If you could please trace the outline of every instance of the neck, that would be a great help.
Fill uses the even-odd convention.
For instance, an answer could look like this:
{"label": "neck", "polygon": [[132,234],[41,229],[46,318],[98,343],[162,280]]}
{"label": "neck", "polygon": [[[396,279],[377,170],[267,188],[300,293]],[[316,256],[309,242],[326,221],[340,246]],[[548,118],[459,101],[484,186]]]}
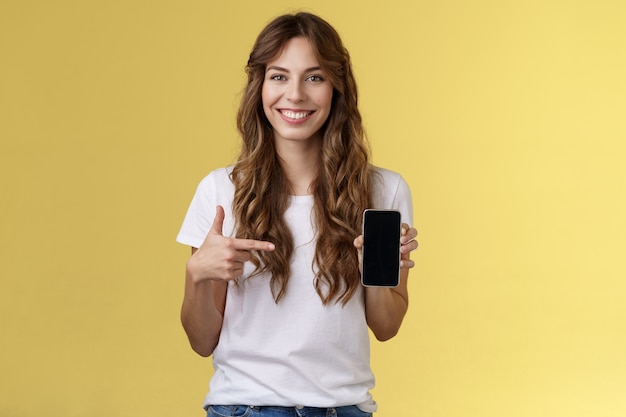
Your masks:
{"label": "neck", "polygon": [[277,143],[276,149],[282,168],[289,183],[292,195],[307,195],[312,194],[312,184],[318,174],[319,157],[321,150],[321,140],[309,140],[307,141],[294,141]]}

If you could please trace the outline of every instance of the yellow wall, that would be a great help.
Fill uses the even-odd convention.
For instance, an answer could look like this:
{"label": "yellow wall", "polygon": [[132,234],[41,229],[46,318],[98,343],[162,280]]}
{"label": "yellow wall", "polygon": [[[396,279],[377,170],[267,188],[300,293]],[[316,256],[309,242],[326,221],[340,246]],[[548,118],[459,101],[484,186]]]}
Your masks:
{"label": "yellow wall", "polygon": [[411,308],[398,338],[372,347],[380,416],[487,417],[626,416],[626,263],[624,255],[626,227],[626,3],[620,0],[398,1],[373,2],[328,0],[298,4],[279,0],[239,2],[230,1],[6,1],[0,3],[0,417],[64,416],[200,416],[211,364],[190,351],[178,319],[187,249],[173,241],[197,181],[211,169],[230,163],[238,148],[233,116],[243,81],[242,69],[255,36],[272,16],[305,5],[337,26],[352,54],[362,96],[362,108],[377,164],[403,172],[414,192],[415,216],[421,243],[410,285]]}

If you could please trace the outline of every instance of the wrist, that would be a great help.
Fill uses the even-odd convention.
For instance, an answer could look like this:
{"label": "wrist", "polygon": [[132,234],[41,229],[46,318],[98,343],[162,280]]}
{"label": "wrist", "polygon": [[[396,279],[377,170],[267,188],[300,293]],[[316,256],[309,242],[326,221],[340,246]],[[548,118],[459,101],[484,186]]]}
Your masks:
{"label": "wrist", "polygon": [[186,266],[186,274],[190,281],[195,285],[206,285],[210,281],[203,276],[202,270],[198,264],[194,256],[193,256],[188,259]]}

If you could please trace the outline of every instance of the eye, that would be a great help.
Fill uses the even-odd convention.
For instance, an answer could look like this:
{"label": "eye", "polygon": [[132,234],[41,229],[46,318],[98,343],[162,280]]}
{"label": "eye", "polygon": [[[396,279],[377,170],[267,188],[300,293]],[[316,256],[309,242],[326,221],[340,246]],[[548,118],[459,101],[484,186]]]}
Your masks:
{"label": "eye", "polygon": [[317,82],[315,83],[323,82],[324,80],[324,79],[321,75],[313,74],[315,75],[311,75],[306,78],[306,81]]}
{"label": "eye", "polygon": [[286,79],[286,77],[284,75],[280,74],[274,74],[269,77],[270,80],[279,81],[285,81]]}

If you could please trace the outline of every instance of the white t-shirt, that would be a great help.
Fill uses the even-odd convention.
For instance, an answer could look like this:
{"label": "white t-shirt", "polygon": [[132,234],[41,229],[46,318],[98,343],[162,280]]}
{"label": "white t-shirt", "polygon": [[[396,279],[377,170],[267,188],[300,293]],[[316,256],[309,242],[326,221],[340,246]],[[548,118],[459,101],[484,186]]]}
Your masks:
{"label": "white t-shirt", "polygon": [[[369,364],[370,356],[369,335],[365,316],[363,288],[359,288],[346,305],[332,301],[324,306],[315,290],[313,262],[316,240],[313,218],[313,196],[291,196],[289,206],[284,215],[294,239],[294,253],[290,263],[291,274],[285,296],[276,304],[271,294],[268,274],[246,279],[253,270],[252,264],[246,263],[240,284],[229,283],[223,324],[219,342],[213,353],[214,374],[205,401],[205,407],[211,404],[228,405],[337,407],[348,405],[357,405],[366,412],[375,412],[376,405],[369,392],[374,385],[374,378]],[[178,242],[194,247],[201,245],[213,221],[217,205],[223,206],[225,213],[223,235],[234,236],[232,206],[234,186],[229,177],[233,167],[216,169],[200,182],[177,238]],[[402,222],[412,225],[412,203],[409,187],[399,174],[376,167],[374,191],[374,208],[396,209],[401,212]]]}

